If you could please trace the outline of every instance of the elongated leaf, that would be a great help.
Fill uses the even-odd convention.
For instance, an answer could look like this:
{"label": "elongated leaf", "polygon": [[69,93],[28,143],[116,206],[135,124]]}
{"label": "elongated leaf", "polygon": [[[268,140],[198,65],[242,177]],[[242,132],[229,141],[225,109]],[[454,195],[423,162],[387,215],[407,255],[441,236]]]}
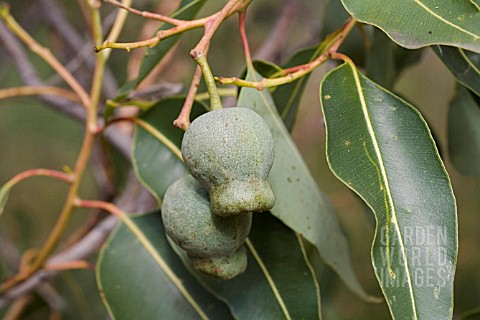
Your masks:
{"label": "elongated leaf", "polygon": [[[159,44],[151,48],[148,48],[145,53],[141,63],[139,73],[137,78],[125,84],[120,90],[120,96],[117,98],[123,98],[138,85],[142,82],[169,50],[174,46],[181,36],[180,34],[162,40]],[[182,0],[178,8],[171,16],[178,19],[189,20],[193,19],[206,2],[206,0]],[[163,23],[156,32],[172,28],[172,25],[165,23]]]}
{"label": "elongated leaf", "polygon": [[[202,315],[212,319],[233,319],[226,306],[206,291],[184,267],[181,261],[170,247],[166,239],[160,212],[150,214],[139,216],[131,219],[134,228],[121,223],[111,235],[103,247],[97,265],[97,282],[106,306],[112,317],[117,320],[146,319],[199,319]],[[180,291],[182,286],[190,297],[188,298]]]}
{"label": "elongated leaf", "polygon": [[461,48],[442,46],[435,46],[433,48],[435,52],[459,82],[480,96],[480,54],[461,49]]}
{"label": "elongated leaf", "polygon": [[322,82],[320,95],[327,129],[327,156],[330,167],[336,176],[362,197],[374,212],[377,224],[372,250],[372,259],[375,272],[392,314],[395,319],[451,319],[453,308],[453,283],[457,254],[457,221],[455,201],[449,179],[438,153],[427,125],[419,113],[409,104],[380,87],[362,75],[351,64],[344,64],[329,73]]}
{"label": "elongated leaf", "polygon": [[475,100],[473,95],[467,90],[459,87],[457,95],[451,102],[448,115],[448,142],[450,157],[457,170],[464,175],[480,176],[480,108],[479,99]]}
{"label": "elongated leaf", "polygon": [[[365,299],[367,295],[359,284],[352,267],[347,239],[343,234],[336,216],[318,187],[292,140],[277,111],[271,96],[267,91],[259,91],[249,88],[244,88],[241,92],[238,102],[238,106],[250,108],[262,116],[269,126],[273,134],[275,145],[275,154],[274,163],[269,176],[269,181],[276,196],[276,203],[271,212],[289,227],[303,236],[317,247],[322,257],[339,275],[352,290]],[[256,81],[262,78],[254,71],[249,71],[246,79]]]}
{"label": "elongated leaf", "polygon": [[[186,173],[186,169],[179,155],[181,143],[183,136],[183,131],[173,126],[173,122],[177,117],[183,105],[184,99],[180,98],[172,98],[161,101],[139,118],[144,121],[164,137],[166,142],[170,144],[170,148],[164,143],[140,126],[135,127],[132,162],[138,178],[144,185],[156,198],[160,202],[168,186]],[[202,105],[195,103],[192,109],[192,119],[207,111]],[[176,153],[172,152],[172,148],[176,149]]]}
{"label": "elongated leaf", "polygon": [[392,39],[402,46],[413,49],[434,44],[442,44],[460,47],[480,53],[480,13],[477,7],[469,1],[408,0],[397,1],[385,0],[342,0],[347,11],[356,19],[362,22],[375,25],[386,32]]}
{"label": "elongated leaf", "polygon": [[[320,295],[317,282],[313,270],[309,264],[301,238],[272,215],[266,214],[255,214],[247,245],[248,249],[248,267],[244,273],[229,281],[217,280],[195,271],[191,270],[197,279],[216,296],[227,303],[230,307],[234,316],[239,319],[321,319],[320,308]],[[190,265],[182,251],[176,248],[176,250],[183,259],[187,268]]]}

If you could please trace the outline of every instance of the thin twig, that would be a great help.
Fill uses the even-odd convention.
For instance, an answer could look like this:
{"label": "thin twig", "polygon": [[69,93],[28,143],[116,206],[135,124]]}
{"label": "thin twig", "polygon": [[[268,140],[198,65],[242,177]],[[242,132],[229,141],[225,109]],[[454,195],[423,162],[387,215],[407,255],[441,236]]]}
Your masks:
{"label": "thin twig", "polygon": [[0,100],[5,99],[24,96],[43,95],[52,95],[64,98],[75,102],[79,102],[77,95],[70,91],[59,87],[45,86],[32,87],[30,86],[24,86],[20,87],[16,87],[3,89],[0,89]]}
{"label": "thin twig", "polygon": [[[230,16],[246,7],[253,0],[230,0],[230,2],[219,12],[207,17],[194,20],[177,20],[178,25],[166,30],[160,30],[151,38],[142,41],[123,43],[117,43],[108,39],[101,45],[94,47],[97,52],[110,48],[126,50],[128,52],[133,49],[147,47],[152,47],[158,44],[162,40],[177,34],[183,33],[183,32],[197,28],[204,27],[208,29],[213,26],[211,34],[206,34],[205,40],[200,45],[198,49],[205,50],[208,46],[206,44],[216,31],[215,22],[219,16],[222,16],[220,23]],[[228,10],[225,9],[226,6]]]}
{"label": "thin twig", "polygon": [[[107,218],[100,223],[78,242],[72,246],[50,258],[47,263],[55,264],[84,259],[98,250],[98,246],[103,243],[117,223],[117,219],[112,216]],[[132,172],[130,172],[124,192],[113,202],[124,211],[133,212],[146,212],[152,209],[155,205],[155,201],[148,191],[142,187]],[[40,270],[23,282],[5,292],[0,295],[0,309],[13,300],[22,295],[26,294],[36,288],[45,281],[55,276],[59,272],[53,271]]]}
{"label": "thin twig", "polygon": [[71,175],[63,172],[47,169],[32,169],[20,173],[11,178],[8,182],[4,184],[3,188],[10,189],[17,184],[22,181],[28,178],[42,176],[53,178],[62,181],[69,183],[73,183],[74,177]]}
{"label": "thin twig", "polygon": [[60,263],[53,264],[48,262],[45,266],[45,270],[52,271],[61,271],[77,269],[81,269],[92,270],[92,272],[95,268],[94,265],[84,260],[78,260],[74,261],[71,261]]}
{"label": "thin twig", "polygon": [[[220,25],[228,16],[231,11],[240,1],[245,2],[241,0],[229,0],[229,2],[224,6],[220,12],[211,18],[206,21],[205,32],[201,39],[198,43],[195,48],[191,50],[190,54],[196,62],[200,57],[205,56],[207,52],[210,45],[211,39],[217,30]],[[248,1],[248,3],[252,0]]]}
{"label": "thin twig", "polygon": [[161,30],[157,32],[155,36],[149,39],[135,42],[123,43],[117,43],[113,41],[107,40],[101,45],[97,45],[94,50],[97,52],[110,48],[115,49],[122,49],[128,52],[134,49],[145,47],[152,47],[158,44],[162,40],[177,34],[179,34],[192,29],[203,27],[205,23],[204,18],[199,20],[195,20],[189,21],[179,26],[166,30]]}
{"label": "thin twig", "polygon": [[5,314],[3,319],[6,320],[14,320],[21,319],[21,317],[23,313],[27,307],[32,301],[32,295],[28,294],[20,297],[16,299],[10,307],[6,314]]}
{"label": "thin twig", "polygon": [[355,24],[355,21],[352,17],[343,27],[341,30],[330,36],[325,47],[325,51],[316,59],[306,64],[283,70],[282,74],[288,72],[285,76],[274,78],[265,78],[258,82],[254,82],[241,79],[234,77],[229,78],[219,77],[214,79],[221,84],[232,84],[243,87],[255,88],[260,91],[264,89],[290,83],[309,73],[322,64],[327,61],[331,54],[335,53]]}
{"label": "thin twig", "polygon": [[[42,86],[42,83],[33,65],[27,56],[19,40],[15,37],[12,34],[4,25],[0,20],[0,40],[16,68],[17,72],[24,83],[29,86]],[[82,106],[65,99],[51,96],[42,96],[39,98],[57,111],[67,115],[75,119],[84,121],[85,116],[85,111]]]}
{"label": "thin twig", "polygon": [[187,130],[190,124],[190,115],[192,108],[195,99],[202,75],[202,71],[201,67],[197,65],[192,81],[191,85],[186,98],[184,104],[180,113],[176,120],[172,123],[177,127],[185,131]]}
{"label": "thin twig", "polygon": [[[93,69],[95,65],[95,60],[92,51],[90,41],[79,35],[66,18],[64,13],[56,0],[40,0],[44,14],[43,15],[52,28],[57,32],[66,46],[78,53],[77,57],[65,67],[72,72],[85,63],[91,68]],[[110,69],[106,69],[105,72],[103,82],[103,89],[104,93],[107,97],[111,97],[115,95],[118,87],[115,77]],[[111,33],[118,32],[117,20],[115,20]],[[124,19],[123,12],[119,13],[120,19]],[[106,22],[104,28],[109,26]]]}
{"label": "thin twig", "polygon": [[78,96],[85,108],[90,108],[90,100],[88,95],[84,89],[71,74],[57,59],[48,48],[42,46],[22,28],[10,14],[7,5],[0,5],[0,17],[4,20],[6,24],[30,49],[30,50],[38,55],[58,73]]}
{"label": "thin twig", "polygon": [[120,8],[132,13],[148,19],[151,19],[163,22],[170,24],[174,26],[178,26],[185,23],[187,21],[173,18],[163,15],[146,11],[141,11],[130,7],[115,0],[101,0],[104,2],[112,4]]}
{"label": "thin twig", "polygon": [[247,66],[249,69],[253,69],[253,64],[251,56],[251,52],[250,49],[246,32],[245,26],[246,8],[245,10],[239,13],[239,26],[242,43],[244,49],[244,53],[246,61]]}

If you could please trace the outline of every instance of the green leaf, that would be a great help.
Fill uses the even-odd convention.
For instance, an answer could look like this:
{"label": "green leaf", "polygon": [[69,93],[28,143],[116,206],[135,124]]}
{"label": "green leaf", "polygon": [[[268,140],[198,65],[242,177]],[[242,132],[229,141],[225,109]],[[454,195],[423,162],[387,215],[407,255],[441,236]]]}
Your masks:
{"label": "green leaf", "polygon": [[473,91],[480,96],[480,55],[476,53],[461,49],[461,48],[442,46],[435,46],[433,48],[435,52],[459,82],[466,87]]}
{"label": "green leaf", "polygon": [[[168,186],[186,173],[186,169],[179,155],[181,143],[183,136],[183,131],[173,126],[173,121],[178,117],[184,102],[184,98],[169,98],[159,102],[148,111],[141,115],[140,119],[144,121],[165,138],[166,142],[171,145],[171,148],[143,128],[137,125],[135,127],[132,157],[133,166],[137,176],[142,183],[155,197],[160,202]],[[207,111],[204,106],[198,103],[194,103],[192,110],[192,119]],[[177,148],[177,153],[172,152],[172,148]]]}
{"label": "green leaf", "polygon": [[[75,320],[94,319],[105,319],[107,312],[99,294],[96,294],[97,288],[94,274],[89,270],[71,270],[60,273],[58,277],[55,279],[54,286],[59,293],[61,293],[62,301],[62,313],[63,319]],[[38,315],[36,318],[39,319]]]}
{"label": "green leaf", "polygon": [[362,197],[374,212],[377,223],[372,249],[372,259],[375,272],[393,317],[399,319],[451,319],[453,308],[453,284],[457,255],[457,225],[456,206],[451,184],[427,125],[417,110],[407,103],[374,83],[362,75],[350,64],[344,64],[329,73],[322,81],[320,95],[327,131],[327,158],[331,169],[338,178]]}
{"label": "green leaf", "polygon": [[476,102],[473,94],[459,86],[457,94],[450,104],[448,116],[448,142],[450,158],[458,171],[464,175],[475,176],[480,176],[480,105],[478,97]]}
{"label": "green leaf", "polygon": [[477,7],[468,1],[409,0],[396,1],[386,0],[341,0],[347,10],[357,21],[375,25],[384,31],[396,42],[402,46],[412,49],[435,44],[452,45],[480,53],[480,14]]}
{"label": "green leaf", "polygon": [[122,223],[116,228],[102,248],[97,265],[97,283],[103,299],[111,316],[116,320],[145,319],[197,319],[201,318],[222,319],[233,319],[227,307],[221,302],[208,293],[184,267],[182,262],[168,244],[159,212],[130,218],[128,224]]}
{"label": "green leaf", "polygon": [[217,297],[227,303],[230,307],[234,316],[239,319],[321,319],[320,306],[320,294],[317,281],[312,268],[307,258],[302,239],[294,232],[269,213],[258,213],[253,216],[252,230],[247,241],[248,255],[248,266],[244,273],[231,280],[226,281],[213,279],[190,268],[184,252],[174,245],[175,249],[183,259],[185,264],[202,284]]}
{"label": "green leaf", "polygon": [[[315,245],[318,249],[322,257],[339,275],[350,288],[361,297],[368,299],[368,296],[360,285],[353,271],[347,240],[341,229],[336,216],[316,184],[277,111],[271,96],[267,90],[261,91],[245,87],[241,92],[238,102],[238,106],[248,107],[262,116],[269,126],[273,134],[275,146],[275,154],[274,163],[269,176],[269,181],[276,196],[276,203],[271,212],[289,227]],[[260,80],[260,75],[250,69],[247,75],[247,80],[256,81]]]}
{"label": "green leaf", "polygon": [[[180,38],[181,34],[178,34],[165,39],[155,46],[146,50],[141,63],[139,73],[137,78],[126,83],[123,87],[119,89],[119,99],[126,97],[130,91],[136,88],[148,75],[169,50],[173,47]],[[206,2],[208,0],[182,0],[177,10],[170,16],[178,19],[189,20],[193,19]],[[172,26],[164,22],[156,31],[156,33],[161,30],[166,30],[172,28]]]}
{"label": "green leaf", "polygon": [[419,50],[412,51],[400,47],[389,38],[380,29],[374,28],[372,36],[372,42],[370,50],[368,53],[366,63],[366,68],[369,78],[384,87],[390,90],[393,89],[394,83],[399,73],[405,68],[419,60],[421,55]]}

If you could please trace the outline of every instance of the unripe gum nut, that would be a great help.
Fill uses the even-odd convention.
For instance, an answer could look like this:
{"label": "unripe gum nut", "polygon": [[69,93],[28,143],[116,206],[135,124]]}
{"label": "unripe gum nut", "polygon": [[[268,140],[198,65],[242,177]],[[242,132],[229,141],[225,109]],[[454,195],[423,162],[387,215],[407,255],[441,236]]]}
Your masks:
{"label": "unripe gum nut", "polygon": [[181,248],[187,252],[190,256],[201,257],[210,257],[215,256],[230,255],[242,245],[250,230],[252,219],[252,213],[247,213],[232,217],[221,217],[211,213],[208,192],[191,175],[187,175],[174,183],[167,189],[162,207],[162,217],[167,235]]}
{"label": "unripe gum nut", "polygon": [[233,278],[239,275],[245,271],[247,266],[247,255],[245,246],[241,246],[236,252],[231,255],[220,256],[216,257],[207,258],[189,257],[192,264],[193,268],[203,273],[216,278],[224,280],[228,280]]}
{"label": "unripe gum nut", "polygon": [[208,112],[194,120],[185,134],[182,143],[182,154],[185,162],[190,172],[209,192],[212,212],[217,215],[224,216],[230,216],[247,212],[269,211],[273,206],[275,201],[274,193],[266,179],[273,164],[274,154],[274,147],[272,135],[268,126],[258,114],[248,108],[236,107]]}

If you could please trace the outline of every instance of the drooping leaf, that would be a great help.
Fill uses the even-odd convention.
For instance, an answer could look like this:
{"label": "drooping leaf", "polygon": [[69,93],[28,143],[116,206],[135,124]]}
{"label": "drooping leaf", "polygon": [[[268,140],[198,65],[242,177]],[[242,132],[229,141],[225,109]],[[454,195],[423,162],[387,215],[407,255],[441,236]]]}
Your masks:
{"label": "drooping leaf", "polygon": [[375,272],[392,314],[395,319],[451,319],[453,308],[453,283],[457,254],[457,225],[456,206],[450,182],[427,125],[419,113],[410,105],[374,83],[362,75],[350,64],[346,63],[327,74],[322,83],[320,95],[327,131],[327,160],[334,174],[361,197],[374,212],[377,222],[376,231],[372,249],[372,259]]}
{"label": "drooping leaf", "polygon": [[168,244],[159,212],[149,214],[138,216],[130,219],[130,225],[120,223],[104,245],[101,250],[97,265],[97,283],[103,299],[111,316],[116,320],[147,319],[221,319],[233,319],[226,305],[208,293],[184,267],[182,262]]}
{"label": "drooping leaf", "polygon": [[[126,83],[123,87],[119,89],[119,96],[117,99],[122,99],[132,90],[142,82],[171,48],[174,46],[179,39],[181,35],[175,35],[165,39],[155,46],[147,49],[141,63],[139,73],[137,78]],[[206,2],[206,0],[182,0],[178,8],[171,16],[178,19],[189,20],[193,19]],[[164,23],[155,31],[166,30],[173,27],[171,25]]]}
{"label": "drooping leaf", "polygon": [[466,87],[473,91],[480,96],[480,54],[465,50],[460,48],[443,46],[434,46],[433,48],[435,52],[459,82]]}
{"label": "drooping leaf", "polygon": [[231,280],[226,281],[213,279],[190,268],[184,252],[174,245],[175,250],[182,258],[186,265],[200,282],[219,299],[226,302],[230,307],[234,316],[238,319],[320,319],[320,294],[317,281],[312,268],[308,261],[302,239],[294,232],[269,213],[259,214],[253,216],[252,230],[247,241],[248,255],[248,266],[244,273]]}
{"label": "drooping leaf", "polygon": [[[144,121],[165,138],[169,145],[169,147],[139,125],[135,127],[132,162],[137,176],[144,185],[155,197],[160,202],[168,186],[176,180],[184,175],[186,171],[183,163],[179,157],[181,143],[183,136],[183,131],[173,126],[173,121],[177,118],[185,100],[181,98],[170,98],[159,102],[148,111],[141,115],[140,119]],[[194,103],[192,110],[192,119],[207,111],[204,107],[198,103]],[[177,152],[172,152],[171,148],[176,148]]]}
{"label": "drooping leaf", "polygon": [[457,170],[464,175],[475,176],[480,176],[480,107],[479,98],[475,99],[473,94],[469,91],[459,86],[457,94],[450,104],[448,116],[448,144],[450,157]]}
{"label": "drooping leaf", "polygon": [[393,88],[395,80],[403,69],[416,62],[420,59],[421,54],[421,50],[407,50],[397,45],[380,30],[375,28],[372,34],[372,38],[371,47],[368,53],[366,61],[366,68],[369,78],[384,87],[390,90]]}
{"label": "drooping leaf", "polygon": [[413,49],[435,44],[456,46],[480,53],[480,13],[477,7],[468,1],[409,0],[397,1],[385,0],[342,0],[347,11],[358,21],[374,25],[385,31],[393,40],[402,46]]}
{"label": "drooping leaf", "polygon": [[[360,285],[353,271],[347,240],[341,229],[336,216],[316,184],[277,111],[271,95],[266,90],[260,91],[245,87],[241,92],[237,105],[250,108],[262,116],[269,126],[274,137],[275,153],[274,163],[269,176],[269,181],[276,196],[276,202],[272,213],[294,231],[300,234],[317,247],[322,257],[339,275],[352,290],[360,296],[368,299],[368,296]],[[251,69],[247,75],[247,80],[259,81],[262,77]]]}

